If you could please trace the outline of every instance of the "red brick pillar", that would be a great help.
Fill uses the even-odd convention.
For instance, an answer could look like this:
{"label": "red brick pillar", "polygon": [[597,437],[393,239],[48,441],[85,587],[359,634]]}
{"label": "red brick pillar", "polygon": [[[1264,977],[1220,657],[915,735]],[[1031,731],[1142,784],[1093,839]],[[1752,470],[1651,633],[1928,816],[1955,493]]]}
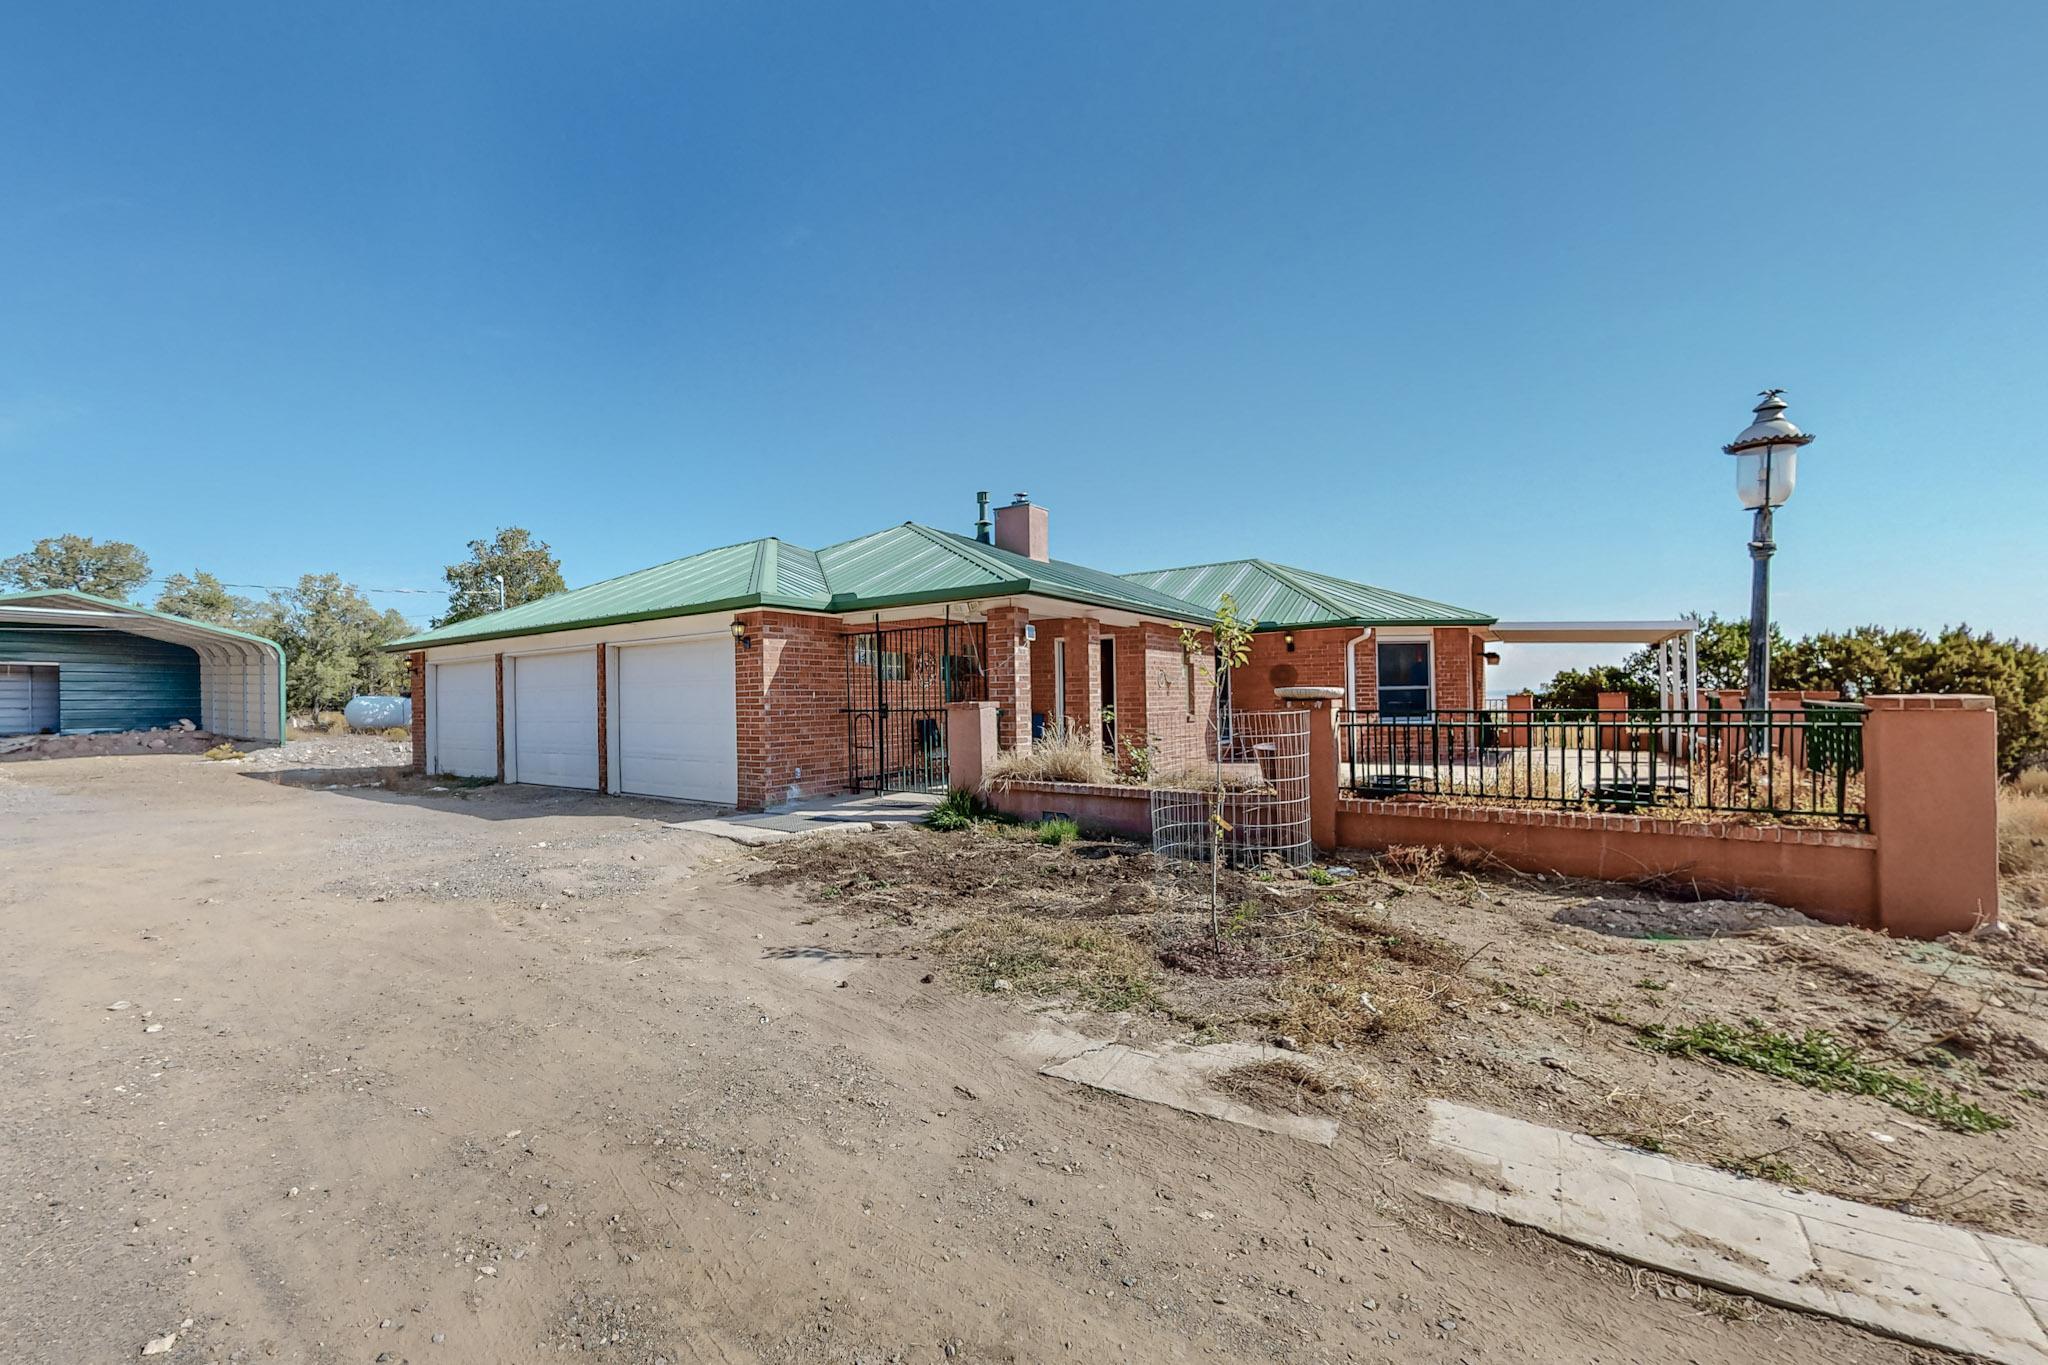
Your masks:
{"label": "red brick pillar", "polygon": [[1602,691],[1597,694],[1596,704],[1600,725],[1597,731],[1596,747],[1612,751],[1619,750],[1626,747],[1627,733],[1626,726],[1629,698],[1628,693]]}
{"label": "red brick pillar", "polygon": [[950,788],[977,791],[983,786],[985,770],[999,752],[997,736],[997,704],[988,701],[950,702],[946,707],[946,738]]}
{"label": "red brick pillar", "polygon": [[1970,929],[1998,918],[1996,717],[1991,697],[1979,695],[1894,695],[1869,698],[1863,737],[1866,807],[1875,841],[1879,927],[1902,937],[1927,938]]}
{"label": "red brick pillar", "polygon": [[1510,695],[1505,699],[1509,722],[1502,729],[1500,743],[1505,747],[1526,748],[1531,746],[1531,730],[1528,722],[1533,715],[1535,700],[1533,694],[1524,692]]}
{"label": "red brick pillar", "polygon": [[601,643],[596,646],[596,695],[595,736],[597,748],[597,790],[602,793],[608,791],[608,712],[607,647]]}
{"label": "red brick pillar", "polygon": [[505,776],[504,678],[504,655],[500,652],[494,656],[495,682],[496,779],[503,783]]}
{"label": "red brick pillar", "polygon": [[1309,717],[1308,752],[1309,775],[1310,838],[1317,849],[1327,851],[1336,848],[1336,810],[1340,787],[1338,724],[1338,710],[1342,706],[1341,689],[1315,689],[1340,692],[1336,698],[1281,698],[1278,703],[1283,710],[1307,712]]}
{"label": "red brick pillar", "polygon": [[427,768],[427,739],[426,664],[424,651],[410,652],[407,658],[409,688],[411,700],[411,771],[424,776]]}
{"label": "red brick pillar", "polygon": [[988,611],[986,629],[989,659],[988,669],[989,697],[999,708],[998,739],[1003,748],[1013,750],[1029,746],[1031,739],[1032,700],[1029,644],[1024,631],[1029,622],[1029,611],[1023,607],[1004,605]]}

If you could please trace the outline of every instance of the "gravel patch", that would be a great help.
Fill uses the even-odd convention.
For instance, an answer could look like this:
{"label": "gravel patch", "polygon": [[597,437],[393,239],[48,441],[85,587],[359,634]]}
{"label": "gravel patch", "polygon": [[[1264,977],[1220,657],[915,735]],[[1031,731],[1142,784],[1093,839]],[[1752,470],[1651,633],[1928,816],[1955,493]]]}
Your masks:
{"label": "gravel patch", "polygon": [[411,759],[410,743],[368,735],[340,735],[323,738],[292,740],[280,746],[252,749],[239,764],[247,771],[272,771],[292,769],[353,769],[409,766]]}

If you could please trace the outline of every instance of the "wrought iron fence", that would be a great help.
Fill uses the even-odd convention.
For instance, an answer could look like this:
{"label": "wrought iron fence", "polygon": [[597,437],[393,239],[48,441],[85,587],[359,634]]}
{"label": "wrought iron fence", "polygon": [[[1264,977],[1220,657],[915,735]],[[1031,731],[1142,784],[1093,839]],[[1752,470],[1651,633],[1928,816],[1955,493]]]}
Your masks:
{"label": "wrought iron fence", "polygon": [[1513,803],[1625,813],[1703,812],[1815,818],[1856,828],[1866,824],[1862,774],[1862,730],[1865,708],[1855,703],[1811,702],[1795,709],[1603,711],[1439,710],[1421,717],[1345,712],[1341,747],[1345,785],[1358,796],[1496,804]]}

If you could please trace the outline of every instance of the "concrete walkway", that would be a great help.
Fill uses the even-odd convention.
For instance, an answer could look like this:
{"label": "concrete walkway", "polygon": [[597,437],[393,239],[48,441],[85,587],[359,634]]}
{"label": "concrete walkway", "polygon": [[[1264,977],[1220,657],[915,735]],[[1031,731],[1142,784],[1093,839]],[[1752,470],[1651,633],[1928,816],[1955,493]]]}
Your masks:
{"label": "concrete walkway", "polygon": [[1431,1190],[1437,1197],[1657,1269],[1771,1302],[1830,1315],[1889,1335],[2014,1365],[2048,1365],[2048,1248],[1817,1194],[1802,1193],[1449,1102],[1430,1102],[1431,1137],[1438,1159],[1458,1172]]}
{"label": "concrete walkway", "polygon": [[859,833],[890,826],[921,823],[937,803],[938,797],[921,793],[870,793],[831,797],[790,804],[759,813],[732,813],[714,817],[668,823],[665,827],[724,838],[748,846],[759,846],[822,832]]}

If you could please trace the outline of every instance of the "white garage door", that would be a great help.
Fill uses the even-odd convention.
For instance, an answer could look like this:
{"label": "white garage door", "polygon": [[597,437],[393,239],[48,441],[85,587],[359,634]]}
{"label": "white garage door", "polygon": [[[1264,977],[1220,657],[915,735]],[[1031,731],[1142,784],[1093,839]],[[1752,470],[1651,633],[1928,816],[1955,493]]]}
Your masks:
{"label": "white garage door", "polygon": [[598,758],[596,666],[594,649],[565,653],[508,658],[514,701],[507,746],[517,753],[512,779],[521,783],[593,789],[597,788]]}
{"label": "white garage door", "polygon": [[496,778],[497,770],[496,668],[491,660],[436,665],[434,681],[434,704],[431,719],[435,752],[433,766],[436,772],[455,776]]}
{"label": "white garage door", "polygon": [[624,793],[682,798],[729,804],[737,800],[737,747],[733,648],[729,637],[621,648],[618,653],[619,790]]}

